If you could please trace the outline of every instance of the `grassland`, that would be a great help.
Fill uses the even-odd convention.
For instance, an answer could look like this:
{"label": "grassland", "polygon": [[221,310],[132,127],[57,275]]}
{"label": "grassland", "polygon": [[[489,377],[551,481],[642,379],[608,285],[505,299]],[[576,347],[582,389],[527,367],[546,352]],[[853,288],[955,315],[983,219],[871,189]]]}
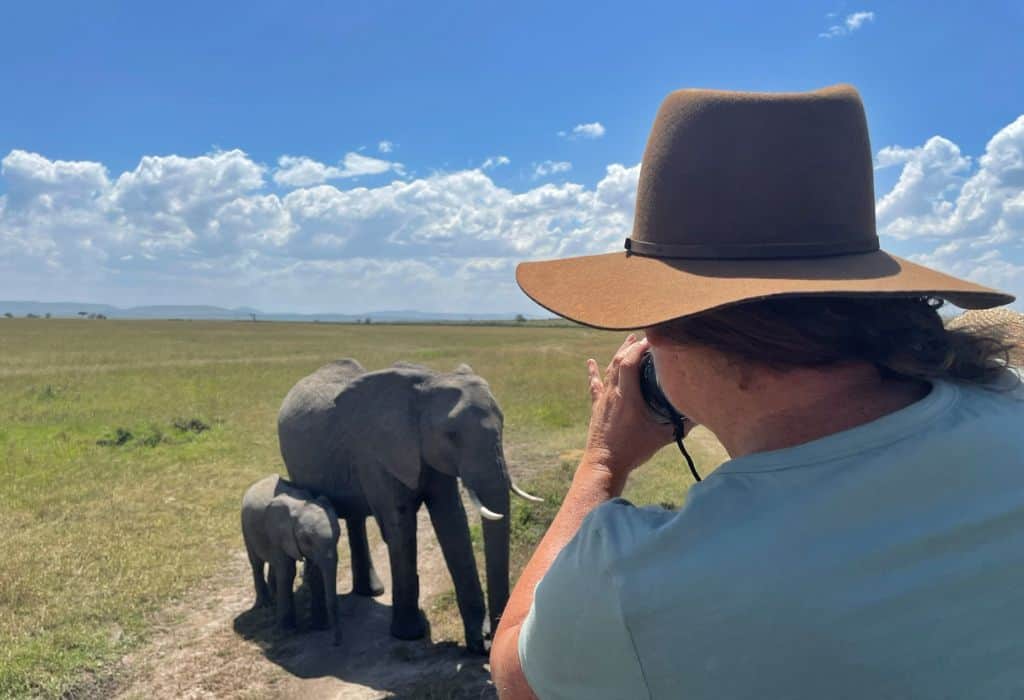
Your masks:
{"label": "grassland", "polygon": [[[588,417],[584,361],[589,356],[607,359],[621,336],[576,327],[359,325],[162,321],[0,320],[0,696],[57,696],[146,638],[147,623],[156,612],[222,565],[225,553],[241,548],[237,522],[238,499],[249,482],[281,468],[274,423],[281,399],[296,380],[329,360],[351,355],[373,370],[402,359],[445,370],[465,361],[488,380],[506,415],[506,443],[511,467],[525,487],[549,497],[544,506],[517,506],[513,512],[514,566],[519,567],[551,519],[575,465],[573,449],[581,447]],[[667,450],[634,478],[629,495],[638,502],[680,504],[689,481],[676,455]],[[706,471],[716,457],[698,452],[696,458]]]}

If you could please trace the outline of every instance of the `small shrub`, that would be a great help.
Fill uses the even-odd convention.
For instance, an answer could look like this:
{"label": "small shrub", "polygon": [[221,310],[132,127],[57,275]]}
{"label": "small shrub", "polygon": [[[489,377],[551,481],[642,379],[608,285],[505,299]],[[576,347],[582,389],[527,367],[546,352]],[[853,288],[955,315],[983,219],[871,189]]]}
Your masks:
{"label": "small shrub", "polygon": [[139,442],[146,447],[155,447],[164,441],[164,434],[157,426],[151,426],[148,432],[138,438]]}
{"label": "small shrub", "polygon": [[102,446],[119,447],[125,445],[134,438],[133,434],[128,430],[122,427],[116,428],[113,436],[109,436],[98,440],[96,444]]}
{"label": "small shrub", "polygon": [[199,418],[193,417],[191,418],[175,418],[173,422],[174,428],[181,432],[189,432],[197,434],[204,432],[210,429],[210,425]]}
{"label": "small shrub", "polygon": [[59,395],[59,390],[50,384],[46,384],[41,388],[37,394],[38,399],[43,401],[56,399]]}

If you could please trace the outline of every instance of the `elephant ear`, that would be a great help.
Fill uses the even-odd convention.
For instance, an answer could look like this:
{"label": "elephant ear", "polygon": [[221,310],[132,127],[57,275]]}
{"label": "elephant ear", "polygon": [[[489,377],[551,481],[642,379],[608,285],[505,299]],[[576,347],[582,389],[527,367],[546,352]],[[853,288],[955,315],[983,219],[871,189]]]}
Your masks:
{"label": "elephant ear", "polygon": [[360,377],[336,398],[335,403],[338,419],[335,423],[336,432],[332,437],[333,444],[345,446],[337,458],[339,462],[356,464],[359,470],[366,470],[360,477],[365,484],[382,471],[389,473],[410,489],[418,489],[421,469],[420,437],[417,415],[417,384],[423,378],[407,367],[369,373]]}
{"label": "elephant ear", "polygon": [[301,502],[285,494],[280,494],[272,499],[267,507],[265,525],[267,533],[271,542],[293,560],[301,560],[303,556],[296,539],[295,530],[301,506]]}

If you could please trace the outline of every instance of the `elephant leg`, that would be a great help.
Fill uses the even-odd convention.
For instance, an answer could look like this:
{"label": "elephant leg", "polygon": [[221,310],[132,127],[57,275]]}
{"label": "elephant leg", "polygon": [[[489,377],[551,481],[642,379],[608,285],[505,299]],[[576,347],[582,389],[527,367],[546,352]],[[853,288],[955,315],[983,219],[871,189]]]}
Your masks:
{"label": "elephant leg", "polygon": [[453,477],[433,473],[426,504],[448,568],[453,580],[459,609],[464,623],[465,640],[468,650],[482,654],[487,652],[484,643],[485,609],[484,598],[470,535],[467,517],[458,490],[457,480]]}
{"label": "elephant leg", "polygon": [[280,630],[294,629],[296,625],[293,595],[293,587],[296,570],[295,562],[287,557],[273,565],[272,570],[275,577],[275,614],[277,625]]}
{"label": "elephant leg", "polygon": [[304,565],[304,582],[309,586],[310,602],[310,629],[326,629],[328,625],[323,578],[323,571],[313,562],[307,559]]}
{"label": "elephant leg", "polygon": [[365,517],[355,516],[346,519],[346,524],[351,555],[351,565],[353,581],[353,592],[359,595],[373,597],[381,595],[384,591],[384,587],[375,570],[371,559],[367,537]]}
{"label": "elephant leg", "polygon": [[272,605],[271,593],[268,589],[267,582],[264,575],[264,561],[251,551],[249,551],[248,556],[251,566],[256,597],[253,607],[255,609],[269,607]]}
{"label": "elephant leg", "polygon": [[395,638],[406,640],[421,639],[426,633],[426,622],[419,609],[419,584],[417,568],[416,509],[415,505],[403,505],[397,507],[394,511],[381,514],[378,519],[386,536],[392,572],[392,614],[391,633]]}

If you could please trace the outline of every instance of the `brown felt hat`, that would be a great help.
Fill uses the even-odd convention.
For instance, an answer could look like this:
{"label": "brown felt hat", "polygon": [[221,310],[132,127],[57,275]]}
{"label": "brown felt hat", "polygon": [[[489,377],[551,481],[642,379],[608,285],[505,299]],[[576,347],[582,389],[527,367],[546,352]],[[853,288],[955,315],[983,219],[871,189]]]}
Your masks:
{"label": "brown felt hat", "polygon": [[835,295],[940,296],[963,308],[988,308],[1013,302],[1013,296],[926,268],[881,251],[876,233],[872,159],[865,114],[858,92],[850,85],[838,85],[807,93],[747,93],[695,89],[675,91],[665,99],[656,117],[642,161],[633,229],[623,252],[519,264],[516,275],[519,285],[534,301],[557,314],[586,325],[610,329],[640,328],[736,303],[783,295]]}

